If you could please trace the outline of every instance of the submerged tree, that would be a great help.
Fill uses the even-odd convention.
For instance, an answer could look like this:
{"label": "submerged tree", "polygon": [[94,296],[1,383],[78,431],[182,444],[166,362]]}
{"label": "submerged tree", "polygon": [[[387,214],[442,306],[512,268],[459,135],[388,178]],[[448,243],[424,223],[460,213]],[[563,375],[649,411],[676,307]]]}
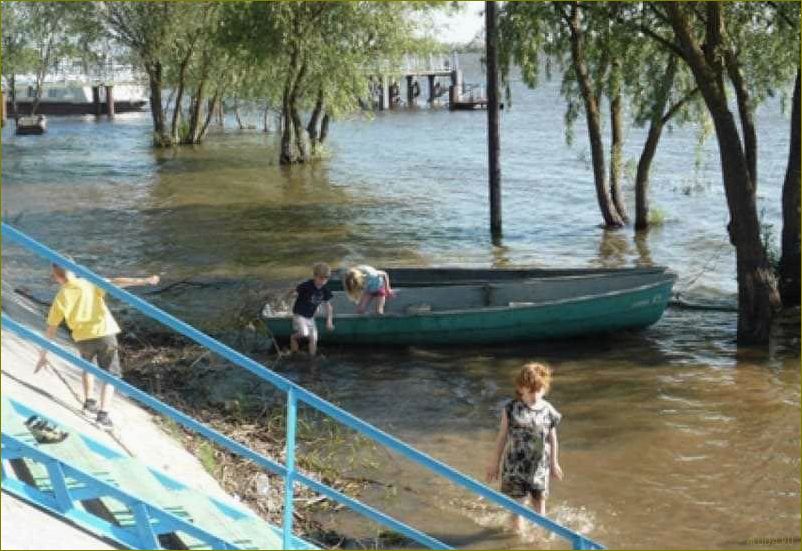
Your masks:
{"label": "submerged tree", "polygon": [[[650,202],[649,198],[650,172],[663,131],[669,124],[683,124],[690,121],[696,122],[702,130],[702,138],[709,119],[699,96],[697,86],[687,66],[679,61],[673,52],[666,52],[664,47],[644,35],[641,29],[654,26],[654,14],[642,4],[610,2],[592,5],[596,16],[610,21],[611,31],[616,34],[626,55],[622,56],[620,75],[622,95],[632,115],[632,121],[637,126],[648,126],[648,132],[638,160],[635,178],[635,230],[643,230],[649,227]],[[611,101],[611,112],[615,110]]]}
{"label": "submerged tree", "polygon": [[[269,82],[261,80],[263,97],[273,97],[280,106],[282,125],[279,159],[281,164],[304,163],[310,159],[312,151],[326,139],[330,118],[359,108],[358,99],[367,95],[372,65],[378,61],[394,61],[404,53],[414,50],[417,43],[414,39],[412,13],[432,6],[405,2],[250,2],[244,5],[227,5],[222,31],[228,48],[247,56],[258,67],[271,66],[274,78]],[[309,116],[304,124],[301,114],[306,112]],[[260,92],[252,88],[251,94]]]}
{"label": "submerged tree", "polygon": [[[147,74],[149,83],[151,113],[153,122],[154,144],[158,146],[199,143],[207,132],[213,115],[219,104],[230,77],[237,67],[215,39],[218,27],[222,4],[218,2],[184,3],[165,2],[101,2],[99,15],[113,37],[132,51]],[[185,108],[184,100],[188,95],[189,101]],[[171,91],[166,98],[166,89]]]}
{"label": "submerged tree", "polygon": [[[609,18],[596,16],[578,2],[549,2],[525,3],[509,2],[503,8],[499,23],[501,68],[506,78],[513,62],[520,67],[523,81],[532,88],[538,84],[542,55],[563,67],[562,91],[567,101],[566,119],[567,139],[572,140],[571,127],[583,109],[587,124],[597,201],[606,227],[613,228],[622,226],[627,218],[620,186],[621,149],[622,145],[621,88],[622,79],[619,58],[624,57],[626,45],[610,29]],[[611,172],[607,173],[604,146],[601,101],[606,95],[611,101],[611,125],[612,129]]]}
{"label": "submerged tree", "polygon": [[[778,52],[779,59],[767,59],[768,51],[755,52],[756,45],[749,42],[757,39],[759,31],[769,32],[776,27],[776,21],[766,4],[721,4],[716,2],[684,5],[674,2],[668,2],[663,5],[653,4],[652,9],[663,15],[673,31],[678,47],[671,46],[691,70],[713,121],[719,146],[723,180],[730,216],[728,227],[730,239],[736,249],[736,262],[739,293],[738,341],[743,344],[768,342],[772,315],[780,304],[775,275],[768,261],[761,237],[756,202],[757,174],[757,137],[754,118],[756,95],[761,89],[759,77],[773,80],[782,76],[784,66],[787,73],[787,57]],[[728,81],[735,92],[738,118],[733,115],[728,103]],[[654,38],[662,39],[656,32]]]}

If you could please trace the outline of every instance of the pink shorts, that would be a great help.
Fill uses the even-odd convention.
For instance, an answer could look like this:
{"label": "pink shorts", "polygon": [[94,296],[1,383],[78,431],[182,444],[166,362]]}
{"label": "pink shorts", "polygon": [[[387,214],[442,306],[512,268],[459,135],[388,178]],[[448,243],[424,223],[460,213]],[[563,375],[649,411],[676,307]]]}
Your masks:
{"label": "pink shorts", "polygon": [[395,294],[394,290],[389,292],[384,284],[377,292],[369,293],[371,297],[375,298],[382,297],[392,298]]}
{"label": "pink shorts", "polygon": [[374,293],[370,293],[370,294],[373,298],[380,297],[389,297],[391,293],[387,292],[387,288],[383,284],[380,289]]}

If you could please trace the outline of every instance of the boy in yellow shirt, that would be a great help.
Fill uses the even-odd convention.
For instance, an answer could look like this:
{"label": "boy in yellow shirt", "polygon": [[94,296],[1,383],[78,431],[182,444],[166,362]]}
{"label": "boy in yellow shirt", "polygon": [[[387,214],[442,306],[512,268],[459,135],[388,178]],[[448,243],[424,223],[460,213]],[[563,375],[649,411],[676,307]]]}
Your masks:
{"label": "boy in yellow shirt", "polygon": [[[51,306],[47,320],[47,337],[53,340],[62,321],[66,322],[82,358],[88,361],[96,361],[97,365],[116,376],[122,376],[116,336],[120,329],[105,303],[105,292],[88,281],[77,277],[71,272],[53,263],[51,275],[54,281],[61,286]],[[112,430],[113,424],[108,414],[115,387],[106,383],[102,384],[99,408],[97,402],[94,398],[94,377],[84,371],[82,380],[85,399],[83,410],[85,415],[96,415],[96,421],[103,429]],[[107,280],[118,286],[123,287],[149,284],[154,285],[158,284],[159,278],[156,274],[147,278],[115,278]],[[34,373],[38,372],[47,362],[47,349],[42,349]]]}

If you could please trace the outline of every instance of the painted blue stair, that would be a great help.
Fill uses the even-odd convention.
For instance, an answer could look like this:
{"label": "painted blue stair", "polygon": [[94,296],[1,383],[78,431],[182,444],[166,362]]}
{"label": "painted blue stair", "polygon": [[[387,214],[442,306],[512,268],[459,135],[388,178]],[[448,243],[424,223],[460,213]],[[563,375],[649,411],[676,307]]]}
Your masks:
{"label": "painted blue stair", "polygon": [[[82,525],[114,527],[103,534],[129,546],[136,538],[130,535],[139,533],[142,510],[135,502],[164,513],[166,517],[155,515],[149,519],[153,542],[164,548],[211,549],[222,547],[241,549],[272,549],[282,547],[281,531],[232,501],[210,496],[193,489],[162,472],[107,446],[74,428],[43,415],[18,401],[2,396],[3,459],[10,462],[10,470],[3,469],[3,487],[25,499],[40,494],[51,507],[57,500],[59,489],[65,491],[73,507],[82,513],[72,520]],[[39,443],[24,421],[36,414],[70,435],[63,441],[58,443]],[[62,480],[53,474],[53,464],[61,465],[63,472],[73,468],[86,476],[64,473]],[[295,537],[296,548],[313,549],[313,545]],[[134,499],[108,494],[107,488],[115,488]]]}

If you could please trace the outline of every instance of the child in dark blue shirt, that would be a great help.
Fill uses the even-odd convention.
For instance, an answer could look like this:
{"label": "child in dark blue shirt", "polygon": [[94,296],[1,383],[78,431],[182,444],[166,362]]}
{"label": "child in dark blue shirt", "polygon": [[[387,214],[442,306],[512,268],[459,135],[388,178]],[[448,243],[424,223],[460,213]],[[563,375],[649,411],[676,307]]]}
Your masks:
{"label": "child in dark blue shirt", "polygon": [[313,270],[313,278],[298,285],[296,289],[297,296],[293,305],[293,326],[294,332],[290,339],[291,350],[296,353],[299,349],[299,338],[308,338],[309,356],[314,356],[317,350],[318,332],[314,317],[321,303],[326,305],[326,328],[330,331],[334,331],[333,318],[333,308],[330,302],[333,295],[326,285],[331,273],[330,267],[326,264],[321,262],[314,265]]}

